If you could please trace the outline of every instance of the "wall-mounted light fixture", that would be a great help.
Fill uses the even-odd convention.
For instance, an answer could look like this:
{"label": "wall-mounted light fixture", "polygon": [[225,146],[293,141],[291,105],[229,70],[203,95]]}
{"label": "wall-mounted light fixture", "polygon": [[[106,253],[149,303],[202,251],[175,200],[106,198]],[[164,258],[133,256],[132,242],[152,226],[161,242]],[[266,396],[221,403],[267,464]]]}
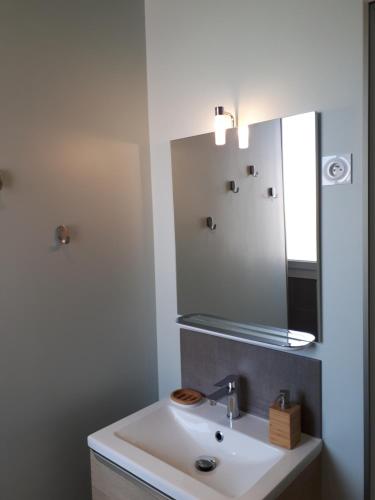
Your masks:
{"label": "wall-mounted light fixture", "polygon": [[[226,130],[229,128],[234,128],[236,125],[236,121],[234,116],[230,113],[226,111],[223,106],[215,106],[215,121],[214,125],[215,131],[215,145],[225,145],[226,141]],[[247,149],[249,146],[249,129],[248,125],[244,125],[238,128],[238,143],[240,149]]]}
{"label": "wall-mounted light fixture", "polygon": [[235,120],[234,116],[230,113],[225,111],[223,106],[215,106],[215,120],[214,124],[215,132],[215,145],[225,145],[226,141],[226,129],[235,127]]}

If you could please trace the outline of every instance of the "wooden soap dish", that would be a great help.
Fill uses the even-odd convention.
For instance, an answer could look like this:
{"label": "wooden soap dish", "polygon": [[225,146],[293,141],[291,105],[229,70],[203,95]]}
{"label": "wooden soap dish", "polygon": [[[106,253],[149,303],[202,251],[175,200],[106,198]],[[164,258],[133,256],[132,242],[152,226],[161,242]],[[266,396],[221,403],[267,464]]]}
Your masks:
{"label": "wooden soap dish", "polygon": [[192,389],[187,388],[184,388],[173,391],[170,396],[172,401],[181,405],[195,405],[199,403],[203,398],[202,394]]}

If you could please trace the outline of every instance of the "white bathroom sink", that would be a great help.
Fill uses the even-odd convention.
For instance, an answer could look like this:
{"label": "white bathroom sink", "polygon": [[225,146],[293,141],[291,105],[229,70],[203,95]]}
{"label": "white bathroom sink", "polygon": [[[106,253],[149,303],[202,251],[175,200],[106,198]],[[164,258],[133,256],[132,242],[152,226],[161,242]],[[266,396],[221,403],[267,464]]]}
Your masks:
{"label": "white bathroom sink", "polygon": [[[179,500],[189,499],[216,500],[235,498],[258,500],[266,498],[274,498],[298,475],[300,471],[318,455],[322,445],[321,440],[303,435],[300,445],[291,451],[268,444],[268,421],[245,413],[241,418],[230,423],[226,416],[226,406],[219,404],[212,406],[206,401],[197,407],[191,408],[183,407],[164,399],[89,436],[88,441],[89,447],[112,462],[127,470],[168,495]],[[195,466],[195,462],[199,456],[210,456],[216,459],[216,468],[209,472],[198,471]],[[219,442],[215,436],[219,432],[222,438]]]}

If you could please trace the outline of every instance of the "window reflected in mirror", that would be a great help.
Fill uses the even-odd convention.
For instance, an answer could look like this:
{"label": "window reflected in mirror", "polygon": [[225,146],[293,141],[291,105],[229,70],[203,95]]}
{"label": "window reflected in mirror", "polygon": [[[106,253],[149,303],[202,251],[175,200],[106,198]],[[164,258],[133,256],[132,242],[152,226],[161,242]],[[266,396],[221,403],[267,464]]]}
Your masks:
{"label": "window reflected in mirror", "polygon": [[316,193],[317,179],[316,156],[316,126],[315,113],[306,113],[282,119],[282,142],[285,221],[287,256],[288,261],[311,262],[317,262],[317,198]]}

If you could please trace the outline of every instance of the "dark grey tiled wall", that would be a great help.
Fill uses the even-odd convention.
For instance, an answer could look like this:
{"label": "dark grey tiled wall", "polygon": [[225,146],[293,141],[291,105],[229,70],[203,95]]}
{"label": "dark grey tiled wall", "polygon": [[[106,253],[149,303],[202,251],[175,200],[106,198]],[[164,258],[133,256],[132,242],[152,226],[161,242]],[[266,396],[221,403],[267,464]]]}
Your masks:
{"label": "dark grey tiled wall", "polygon": [[268,409],[276,397],[280,389],[290,389],[292,400],[302,403],[302,431],[320,438],[322,433],[321,420],[321,361],[314,359],[216,337],[206,334],[181,330],[181,350],[182,386],[196,389],[205,394],[215,391],[214,384],[222,378],[230,374],[236,374],[240,376],[240,405],[242,410],[260,416],[268,418]]}

